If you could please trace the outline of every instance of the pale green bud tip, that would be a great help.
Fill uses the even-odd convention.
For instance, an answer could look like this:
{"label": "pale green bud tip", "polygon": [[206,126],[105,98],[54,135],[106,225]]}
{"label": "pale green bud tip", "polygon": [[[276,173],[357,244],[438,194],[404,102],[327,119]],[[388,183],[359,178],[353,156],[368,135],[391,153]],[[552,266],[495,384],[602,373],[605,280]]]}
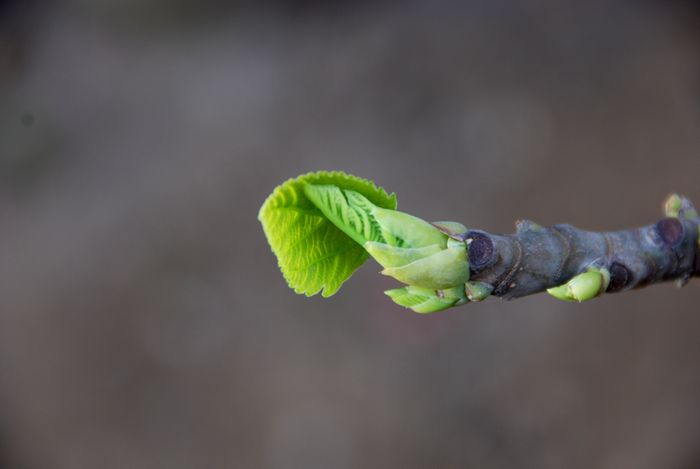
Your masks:
{"label": "pale green bud tip", "polygon": [[667,217],[693,219],[698,217],[698,212],[688,198],[682,196],[678,194],[671,194],[664,203],[664,212]]}
{"label": "pale green bud tip", "polygon": [[575,301],[569,289],[568,284],[565,284],[547,289],[547,293],[556,298],[563,301]]}
{"label": "pale green bud tip", "polygon": [[434,226],[443,233],[451,237],[456,237],[467,232],[467,228],[462,224],[457,222],[447,221],[442,221],[438,222],[432,222],[433,227]]}
{"label": "pale green bud tip", "polygon": [[566,301],[573,301],[580,302],[589,300],[601,295],[607,289],[610,279],[610,275],[608,270],[604,268],[589,267],[587,271],[574,277],[565,284],[547,290],[548,293],[558,299]]}
{"label": "pale green bud tip", "polygon": [[494,288],[489,284],[482,282],[466,282],[465,287],[465,291],[467,296],[469,300],[475,302],[482,301],[491,295]]}
{"label": "pale green bud tip", "polygon": [[447,236],[427,222],[417,217],[402,212],[375,207],[372,212],[377,224],[381,227],[381,231],[386,244],[399,247],[408,247],[415,248],[429,246],[435,244],[445,247],[447,240]]}
{"label": "pale green bud tip", "polygon": [[682,198],[677,194],[671,194],[666,200],[664,204],[664,212],[667,217],[678,217],[682,206]]}
{"label": "pale green bud tip", "polygon": [[386,268],[403,266],[415,261],[435,254],[443,250],[439,244],[435,244],[419,248],[401,248],[377,242],[367,242],[364,246],[365,250],[381,265]]}
{"label": "pale green bud tip", "polygon": [[410,309],[417,313],[426,314],[441,311],[466,301],[463,290],[455,289],[440,291],[414,286],[408,286],[406,287],[389,290],[384,293],[396,303]]}

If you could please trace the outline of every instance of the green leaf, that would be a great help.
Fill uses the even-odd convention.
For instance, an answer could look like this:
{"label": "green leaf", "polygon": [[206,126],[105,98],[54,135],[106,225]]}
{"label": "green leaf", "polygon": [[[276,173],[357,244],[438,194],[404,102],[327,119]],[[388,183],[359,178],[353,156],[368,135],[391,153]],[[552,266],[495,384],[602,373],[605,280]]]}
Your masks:
{"label": "green leaf", "polygon": [[363,244],[368,241],[384,241],[381,230],[372,212],[377,207],[360,194],[351,190],[343,190],[334,185],[304,184],[304,193],[323,214],[329,220],[337,227],[359,244]]}
{"label": "green leaf", "polygon": [[[363,214],[368,212],[362,208],[365,199],[376,206],[392,210],[396,208],[396,197],[368,180],[340,172],[323,172],[308,173],[288,180],[276,188],[263,204],[258,216],[272,250],[277,257],[279,266],[288,284],[297,293],[309,296],[322,292],[322,296],[327,297],[337,292],[340,287],[369,256],[362,245],[366,241],[380,241],[378,227],[365,223]],[[333,217],[343,229],[337,227],[329,217]]]}

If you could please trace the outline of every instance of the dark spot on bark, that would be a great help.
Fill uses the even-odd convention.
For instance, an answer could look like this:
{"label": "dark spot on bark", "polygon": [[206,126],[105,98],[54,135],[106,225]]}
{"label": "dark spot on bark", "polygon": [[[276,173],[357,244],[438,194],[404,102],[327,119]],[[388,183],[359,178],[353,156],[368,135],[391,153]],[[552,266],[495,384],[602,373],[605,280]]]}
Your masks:
{"label": "dark spot on bark", "polygon": [[472,231],[468,233],[466,237],[468,243],[468,252],[470,267],[473,271],[478,271],[491,264],[494,254],[494,247],[493,242],[489,236],[483,233]]}
{"label": "dark spot on bark", "polygon": [[630,283],[631,278],[631,274],[627,268],[627,267],[622,264],[617,262],[613,262],[609,268],[610,276],[610,282],[607,291],[612,292],[618,291],[622,289]]}
{"label": "dark spot on bark", "polygon": [[665,245],[673,248],[680,244],[683,238],[684,232],[684,227],[680,220],[676,218],[662,218],[656,225],[657,232],[662,241]]}

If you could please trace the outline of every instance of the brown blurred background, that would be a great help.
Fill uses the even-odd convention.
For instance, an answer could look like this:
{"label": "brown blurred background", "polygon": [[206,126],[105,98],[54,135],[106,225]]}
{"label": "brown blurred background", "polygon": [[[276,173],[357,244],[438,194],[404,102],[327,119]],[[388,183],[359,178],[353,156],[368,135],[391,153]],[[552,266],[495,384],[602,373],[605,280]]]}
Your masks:
{"label": "brown blurred background", "polygon": [[398,194],[401,209],[429,219],[451,219],[495,232],[511,232],[514,218],[527,217],[544,224],[567,222],[589,229],[616,229],[654,222],[666,194],[677,190],[700,202],[700,4],[687,1],[438,1],[374,2],[162,0],[1,0],[0,5],[0,467],[36,469],[110,468],[650,468],[700,468],[700,282],[679,290],[667,284],[572,306],[541,295],[510,302],[494,300],[424,317],[395,306],[381,291],[395,285],[370,261],[332,299],[298,297],[287,288],[256,219],[257,210],[274,185],[311,169],[340,169],[372,179]]}

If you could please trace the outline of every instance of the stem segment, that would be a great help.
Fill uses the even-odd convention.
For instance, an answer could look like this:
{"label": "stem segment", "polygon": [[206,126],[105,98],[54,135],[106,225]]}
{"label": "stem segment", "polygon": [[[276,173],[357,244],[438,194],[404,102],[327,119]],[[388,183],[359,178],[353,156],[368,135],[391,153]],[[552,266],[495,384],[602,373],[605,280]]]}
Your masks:
{"label": "stem segment", "polygon": [[541,292],[565,283],[591,268],[606,269],[611,276],[605,292],[623,291],[667,280],[677,280],[680,287],[691,277],[700,275],[700,246],[698,242],[700,218],[688,200],[673,194],[666,203],[667,216],[654,224],[638,228],[612,232],[594,232],[582,230],[564,223],[544,228],[531,221],[518,222],[516,234],[498,235],[478,230],[472,230],[465,233],[448,233],[454,238],[465,241],[469,247],[470,281],[485,283],[493,288],[492,295],[510,299]]}

